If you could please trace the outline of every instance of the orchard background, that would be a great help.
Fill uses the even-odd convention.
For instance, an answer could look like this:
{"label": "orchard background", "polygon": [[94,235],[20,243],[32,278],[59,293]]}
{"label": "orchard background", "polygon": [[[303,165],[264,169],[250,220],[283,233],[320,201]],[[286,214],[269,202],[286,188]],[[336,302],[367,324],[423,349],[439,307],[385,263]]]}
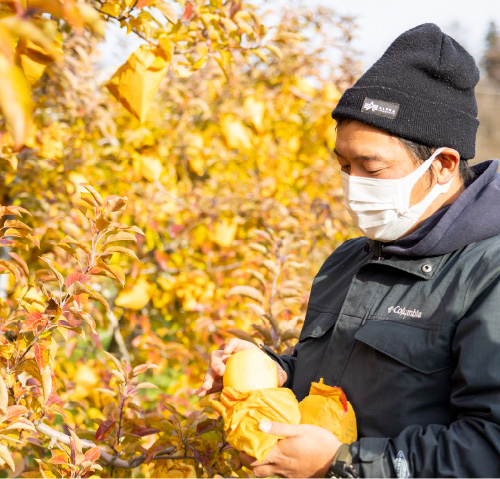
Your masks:
{"label": "orchard background", "polygon": [[[355,233],[342,207],[339,175],[331,155],[336,130],[330,114],[341,93],[359,74],[351,44],[354,22],[329,10],[271,10],[272,3],[231,0],[92,0],[18,0],[0,2],[0,254],[0,477],[251,477],[224,439],[221,421],[211,406],[211,398],[198,399],[194,393],[201,383],[210,353],[233,335],[265,344],[281,353],[294,347],[304,317],[310,285],[320,265],[339,243]],[[143,43],[111,77],[99,83],[99,50],[110,24],[118,24]]]}

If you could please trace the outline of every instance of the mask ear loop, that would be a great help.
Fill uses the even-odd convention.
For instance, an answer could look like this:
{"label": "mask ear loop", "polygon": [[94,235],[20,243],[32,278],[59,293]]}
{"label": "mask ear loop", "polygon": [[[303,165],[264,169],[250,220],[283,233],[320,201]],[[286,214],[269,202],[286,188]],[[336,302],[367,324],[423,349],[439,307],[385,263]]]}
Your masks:
{"label": "mask ear loop", "polygon": [[403,177],[404,183],[403,188],[405,189],[401,192],[401,196],[404,197],[404,204],[398,207],[398,214],[405,214],[410,208],[410,198],[413,188],[418,181],[431,166],[434,159],[447,147],[440,147],[426,160],[420,165],[411,173],[405,177]]}

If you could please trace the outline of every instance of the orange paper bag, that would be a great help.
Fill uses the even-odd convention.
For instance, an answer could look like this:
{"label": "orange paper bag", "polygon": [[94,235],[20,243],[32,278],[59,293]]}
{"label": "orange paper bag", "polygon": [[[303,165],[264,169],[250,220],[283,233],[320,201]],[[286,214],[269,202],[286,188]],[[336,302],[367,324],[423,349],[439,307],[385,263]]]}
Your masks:
{"label": "orange paper bag", "polygon": [[216,401],[211,402],[214,408],[223,418],[227,442],[236,449],[244,452],[260,461],[264,459],[267,454],[276,444],[281,437],[259,431],[259,423],[263,420],[274,421],[289,424],[300,424],[300,415],[298,402],[292,391],[287,388],[268,388],[242,393],[231,387],[226,387],[221,391],[220,402]]}
{"label": "orange paper bag", "polygon": [[301,424],[310,424],[320,426],[332,432],[341,441],[345,443],[353,443],[357,438],[357,430],[355,413],[351,405],[347,400],[345,395],[341,388],[325,385],[322,377],[319,382],[312,382],[309,395],[302,400],[299,404],[299,408],[301,417]]}

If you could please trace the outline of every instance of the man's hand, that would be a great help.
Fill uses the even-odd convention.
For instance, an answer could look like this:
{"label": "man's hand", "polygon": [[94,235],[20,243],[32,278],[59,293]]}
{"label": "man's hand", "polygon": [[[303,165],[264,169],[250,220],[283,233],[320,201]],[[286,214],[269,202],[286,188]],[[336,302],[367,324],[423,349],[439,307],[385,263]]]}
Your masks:
{"label": "man's hand", "polygon": [[276,422],[262,421],[260,425],[261,431],[284,437],[277,444],[268,454],[263,462],[259,462],[254,458],[242,452],[240,454],[241,460],[245,466],[252,468],[256,477],[280,476],[285,477],[325,477],[334,457],[342,443],[329,430],[316,426],[303,424],[297,425],[290,425]]}
{"label": "man's hand", "polygon": [[[202,386],[198,389],[196,393],[198,397],[202,397],[208,394],[217,392],[222,390],[223,386],[223,382],[222,377],[225,371],[225,364],[231,355],[241,350],[253,348],[260,349],[256,345],[249,341],[242,340],[237,338],[231,338],[228,342],[215,351],[210,354],[209,366],[204,378]],[[279,387],[287,380],[287,375],[283,369],[277,363],[279,376]]]}

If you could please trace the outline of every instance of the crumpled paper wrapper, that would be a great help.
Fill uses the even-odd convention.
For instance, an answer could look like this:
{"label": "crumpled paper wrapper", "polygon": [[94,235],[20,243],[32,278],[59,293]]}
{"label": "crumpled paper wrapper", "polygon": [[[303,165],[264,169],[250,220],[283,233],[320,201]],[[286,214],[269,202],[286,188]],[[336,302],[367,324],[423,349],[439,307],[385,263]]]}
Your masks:
{"label": "crumpled paper wrapper", "polygon": [[353,442],[357,439],[357,427],[355,414],[351,404],[347,400],[345,395],[341,388],[325,385],[322,377],[319,382],[312,382],[309,395],[302,400],[299,404],[299,408],[301,417],[300,423],[320,426],[330,431],[341,441],[349,444]]}
{"label": "crumpled paper wrapper", "polygon": [[220,413],[223,418],[227,442],[237,450],[242,451],[262,462],[268,453],[282,437],[265,433],[259,430],[259,423],[264,420],[290,424],[300,424],[300,415],[298,402],[292,391],[287,388],[268,388],[242,393],[230,387],[225,387],[222,391],[219,402],[213,400],[212,405],[216,411]]}

